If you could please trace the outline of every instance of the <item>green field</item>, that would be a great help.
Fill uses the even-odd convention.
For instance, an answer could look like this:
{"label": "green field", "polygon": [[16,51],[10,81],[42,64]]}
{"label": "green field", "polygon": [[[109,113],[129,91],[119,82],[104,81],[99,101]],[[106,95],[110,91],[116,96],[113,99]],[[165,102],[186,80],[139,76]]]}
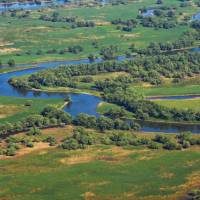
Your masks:
{"label": "green field", "polygon": [[131,89],[135,90],[135,89],[142,93],[146,96],[159,96],[176,95],[185,95],[200,94],[200,86],[198,85],[187,85],[185,86],[179,86],[159,87],[131,87]]}
{"label": "green field", "polygon": [[[39,20],[39,16],[43,14],[50,14],[54,12],[54,9],[47,9],[42,11],[42,13],[37,11],[32,11],[28,17],[24,18],[11,17],[8,15],[4,16],[0,16],[1,35],[0,46],[0,59],[5,65],[10,58],[14,59],[18,63],[28,63],[51,60],[76,59],[86,57],[91,53],[98,54],[99,49],[105,46],[113,45],[117,44],[120,48],[119,54],[124,54],[128,49],[131,43],[133,43],[138,47],[145,47],[151,42],[173,41],[180,37],[184,31],[191,29],[187,26],[178,26],[172,29],[161,29],[158,31],[152,28],[145,28],[140,25],[131,32],[125,32],[116,29],[116,26],[110,24],[111,20],[120,18],[125,19],[135,18],[138,14],[138,9],[147,6],[145,7],[156,5],[154,0],[146,0],[142,2],[135,2],[124,5],[113,6],[109,5],[102,7],[94,7],[88,8],[84,7],[76,8],[58,8],[56,11],[62,16],[78,16],[79,19],[92,20],[98,25],[93,28],[81,28],[71,29],[66,23],[62,22],[57,23]],[[62,55],[58,53],[52,54],[47,54],[46,51],[53,49],[60,50],[69,47],[69,45],[80,45],[84,48],[83,52],[77,54],[67,53]],[[197,12],[198,8],[196,6],[183,8],[178,7],[177,12],[183,12],[187,15],[192,16]],[[180,2],[178,0],[174,0],[172,4],[171,1],[164,1],[164,5],[173,5],[178,6]],[[95,41],[98,42],[98,49],[94,48],[91,43]],[[42,50],[41,55],[37,55],[37,50]],[[33,52],[30,55],[26,54],[27,51]],[[170,36],[173,31],[173,37]]]}
{"label": "green field", "polygon": [[[9,80],[10,85],[17,88],[25,88],[36,92],[57,93],[80,93],[103,97],[95,111],[103,116],[94,118],[84,114],[71,117],[61,109],[69,103],[73,103],[70,99],[40,98],[36,96],[32,98],[19,98],[11,96],[0,96],[0,200],[184,200],[189,191],[200,188],[200,134],[180,133],[173,134],[148,132],[139,131],[139,125],[135,119],[140,119],[139,123],[152,122],[160,122],[170,131],[170,123],[174,122],[183,127],[190,124],[199,130],[198,126],[200,114],[200,99],[184,100],[154,100],[150,102],[144,99],[153,96],[188,95],[200,95],[199,62],[199,53],[190,53],[192,47],[200,46],[197,24],[192,24],[190,18],[200,11],[199,0],[186,1],[178,0],[162,0],[165,8],[157,9],[158,17],[154,12],[156,20],[151,27],[146,28],[138,16],[140,8],[159,7],[157,0],[123,0],[116,5],[108,4],[102,6],[93,0],[73,1],[76,5],[50,7],[39,10],[10,12],[0,14],[0,74],[29,69],[36,67],[39,62],[65,60],[76,60],[89,57],[91,62],[98,57],[105,58],[106,62],[61,68],[61,70],[47,69],[33,77],[29,74]],[[75,112],[85,110],[80,106],[92,106],[77,95],[73,100],[76,106]],[[70,20],[74,17],[84,23],[91,21],[95,23],[94,27],[78,27],[77,21],[67,23],[67,16]],[[116,63],[113,59],[118,55],[134,56],[133,60]],[[82,47],[82,51],[75,52],[68,50],[77,46]],[[47,21],[54,15],[58,15],[60,19]],[[131,20],[112,24],[112,20],[121,20]],[[5,77],[1,74],[0,83],[4,85]],[[39,114],[31,118],[31,123],[22,119]],[[133,19],[137,19],[138,25],[134,26]],[[24,66],[12,65],[13,61]],[[132,124],[127,118],[135,120]],[[183,33],[190,31],[191,36]],[[122,29],[131,27],[131,31]],[[109,54],[106,60],[105,52]],[[158,59],[156,52],[160,52]],[[47,107],[50,105],[57,108]],[[77,6],[80,2],[84,4]]]}
{"label": "green field", "polygon": [[[4,114],[3,112],[4,115],[5,116],[0,119],[0,123],[11,122],[15,122],[20,120],[30,115],[37,114],[39,114],[42,110],[42,109],[48,105],[62,106],[64,103],[65,102],[61,99],[32,99],[16,98],[14,97],[10,98],[1,96],[0,99],[0,101],[1,109],[6,108]],[[9,106],[11,110],[13,106],[14,107],[18,108],[15,113],[12,114],[14,115],[9,115],[10,111],[9,110]]]}
{"label": "green field", "polygon": [[116,199],[120,200],[129,199],[152,200],[177,199],[185,195],[191,185],[195,186],[199,183],[200,159],[199,161],[200,154],[199,149],[188,150],[184,151],[151,151],[143,149],[124,149],[117,147],[108,147],[101,146],[97,147],[93,147],[83,151],[67,151],[56,149],[47,149],[37,150],[30,154],[15,159],[1,160],[0,163],[1,170],[0,179],[0,185],[1,189],[0,198],[14,200],[41,200],[52,199],[59,200],[74,199],[78,200],[84,199],[107,200]]}
{"label": "green field", "polygon": [[1,68],[0,70],[0,74],[12,72],[20,71],[28,69],[36,68],[36,66],[26,66],[22,67],[9,67]]}
{"label": "green field", "polygon": [[153,102],[160,104],[158,105],[162,105],[170,108],[176,108],[180,110],[187,109],[191,109],[196,111],[200,111],[200,99],[194,99],[190,100],[156,100]]}

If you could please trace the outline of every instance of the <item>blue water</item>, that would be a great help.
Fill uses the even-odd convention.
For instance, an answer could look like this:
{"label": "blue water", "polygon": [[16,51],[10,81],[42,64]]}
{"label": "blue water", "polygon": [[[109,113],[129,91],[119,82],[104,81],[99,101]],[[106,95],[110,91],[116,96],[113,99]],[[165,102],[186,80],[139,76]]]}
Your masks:
{"label": "blue water", "polygon": [[196,52],[200,52],[200,47],[195,47],[197,48],[192,48],[191,51]]}
{"label": "blue water", "polygon": [[[86,94],[79,94],[55,93],[42,92],[26,91],[21,91],[17,90],[8,84],[8,80],[13,77],[31,74],[44,69],[53,68],[57,67],[61,65],[67,65],[85,63],[89,63],[89,59],[83,59],[78,61],[64,61],[46,62],[37,64],[38,68],[31,69],[27,69],[22,71],[6,73],[7,74],[0,74],[0,96],[4,96],[30,98],[65,98],[68,96],[70,96],[72,100],[72,103],[64,108],[65,111],[69,113],[73,116],[75,116],[80,113],[86,113],[90,115],[99,116],[96,110],[98,104],[102,101],[101,98]],[[173,133],[183,131],[190,131],[194,133],[200,133],[200,125],[185,125],[169,124],[150,122],[140,122],[142,128],[141,130],[145,132],[160,132]],[[147,99],[157,99],[155,98],[164,99],[190,99],[198,97],[191,94],[191,96],[180,96],[158,97],[152,97]],[[122,56],[117,59],[119,60],[123,60],[126,58]],[[101,62],[101,59],[98,59],[94,62]],[[200,95],[197,96],[200,97]]]}
{"label": "blue water", "polygon": [[[89,63],[89,59],[82,59],[84,60],[74,61],[65,61],[51,62],[39,63],[37,68],[24,70],[16,72],[12,72],[0,75],[0,96],[20,97],[27,98],[64,98],[68,96],[68,94],[66,93],[53,93],[43,92],[25,91],[21,91],[14,88],[10,85],[8,84],[8,80],[13,77],[16,77],[31,74],[39,71],[44,69],[57,67],[63,64],[67,65],[85,63]],[[92,115],[98,116],[96,109],[97,105],[101,102],[101,99],[97,97],[91,95],[83,94],[70,94],[73,103],[72,103],[68,106],[65,107],[65,111],[69,112],[70,114],[74,116],[81,112],[86,113]],[[100,62],[102,60],[97,58],[96,62]]]}
{"label": "blue water", "polygon": [[192,17],[192,20],[200,20],[200,12],[197,13],[197,14]]}
{"label": "blue water", "polygon": [[152,8],[148,8],[145,13],[144,11],[142,14],[143,17],[150,17],[154,16],[154,9]]}
{"label": "blue water", "polygon": [[199,134],[200,132],[200,124],[188,124],[170,123],[154,122],[142,121],[136,121],[142,126],[141,131],[148,132],[155,132],[172,133],[176,133],[180,132],[191,131],[193,133]]}
{"label": "blue water", "polygon": [[[45,69],[59,67],[57,66],[64,65],[81,64],[91,62],[87,59],[81,59],[83,60],[73,61],[59,61],[49,62],[39,63],[37,64],[37,68],[22,70],[22,71],[13,72],[2,74],[0,74],[0,96],[20,97],[27,98],[65,98],[70,95],[71,98],[73,103],[72,103],[68,106],[65,107],[65,111],[69,112],[72,116],[74,116],[80,113],[86,113],[91,115],[98,116],[98,114],[96,110],[97,105],[101,102],[101,98],[86,94],[69,94],[61,92],[56,93],[46,92],[26,91],[18,90],[9,85],[8,80],[13,77],[18,77],[20,76],[32,74]],[[119,60],[124,60],[125,58],[124,56],[120,56],[116,59]],[[103,60],[101,59],[96,59],[95,62],[100,62]]]}
{"label": "blue water", "polygon": [[10,10],[34,10],[43,8],[48,7],[59,5],[63,5],[67,3],[63,0],[56,0],[49,2],[45,1],[47,2],[44,1],[40,3],[30,2],[16,2],[0,4],[0,12],[4,12]]}
{"label": "blue water", "polygon": [[[35,10],[50,7],[56,6],[67,5],[71,2],[67,0],[45,0],[47,1],[43,0],[42,1],[37,3],[33,2],[18,2],[4,3],[0,3],[0,13],[8,11],[17,10]],[[98,0],[97,2],[101,3],[103,5],[107,4],[111,1],[107,0]]]}

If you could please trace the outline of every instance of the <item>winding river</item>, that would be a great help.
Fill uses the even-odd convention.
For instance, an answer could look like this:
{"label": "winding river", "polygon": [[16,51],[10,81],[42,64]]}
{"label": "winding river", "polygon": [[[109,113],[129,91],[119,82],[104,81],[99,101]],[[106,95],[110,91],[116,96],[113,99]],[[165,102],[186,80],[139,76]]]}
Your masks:
{"label": "winding river", "polygon": [[[72,103],[64,108],[65,111],[70,113],[73,117],[79,113],[86,113],[90,115],[99,116],[96,111],[97,105],[103,100],[100,98],[95,96],[84,94],[75,94],[43,92],[25,91],[27,92],[18,91],[8,84],[8,80],[13,77],[28,75],[44,69],[52,68],[57,67],[61,65],[69,65],[74,64],[89,63],[89,59],[84,59],[76,61],[61,61],[38,63],[36,68],[2,74],[0,74],[0,96],[16,97],[29,98],[64,98],[69,95],[71,95]],[[190,131],[194,133],[200,133],[200,124],[183,124],[154,122],[138,121],[142,127],[141,130],[147,132],[157,132],[174,133],[182,131]],[[29,2],[21,3],[18,2],[14,3],[8,3],[0,4],[0,13],[9,10],[20,10],[18,9],[31,10],[38,9],[58,5],[62,5],[68,2],[64,0],[55,0],[50,2],[48,1],[44,1],[40,3]],[[148,100],[161,99],[167,100],[178,99],[187,99],[200,98],[200,95],[191,95],[189,96],[178,96],[156,97],[149,97]],[[154,9],[149,9],[146,15],[152,15]],[[195,15],[195,19],[199,19],[199,14]],[[124,58],[123,56],[118,58],[118,60],[123,60]],[[94,62],[101,62],[101,59],[98,59]],[[106,0],[99,0],[105,4]],[[199,51],[200,49],[197,48],[192,51]],[[20,66],[28,66],[27,65],[17,65]]]}
{"label": "winding river", "polygon": [[[6,74],[0,74],[0,96],[16,97],[29,98],[64,98],[69,95],[72,99],[72,103],[64,108],[65,111],[70,113],[73,117],[80,113],[86,113],[90,115],[99,116],[96,111],[97,105],[103,100],[100,98],[92,95],[84,94],[69,94],[61,92],[59,93],[45,92],[25,91],[21,91],[17,90],[8,84],[8,80],[13,77],[23,76],[24,75],[28,75],[45,69],[59,67],[57,66],[64,65],[78,64],[85,63],[89,63],[89,59],[84,59],[76,61],[60,61],[50,62],[38,63],[36,68],[23,70],[21,71],[5,73]],[[157,132],[174,133],[182,131],[190,131],[194,133],[200,133],[200,124],[183,124],[154,122],[150,122],[138,121],[142,127],[141,130],[145,132]],[[148,100],[159,99],[187,99],[200,98],[200,95],[191,95],[189,96],[178,96],[156,97],[149,97]],[[118,58],[118,60],[124,60],[123,56]],[[101,59],[98,59],[94,62],[101,62]],[[25,65],[20,65],[23,66]]]}

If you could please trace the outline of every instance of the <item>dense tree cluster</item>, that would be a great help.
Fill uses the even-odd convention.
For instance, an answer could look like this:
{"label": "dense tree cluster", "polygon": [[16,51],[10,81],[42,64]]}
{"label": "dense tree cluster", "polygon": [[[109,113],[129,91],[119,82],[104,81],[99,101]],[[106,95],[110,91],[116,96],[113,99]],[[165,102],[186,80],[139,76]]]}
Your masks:
{"label": "dense tree cluster", "polygon": [[180,52],[174,55],[140,56],[135,57],[135,59],[120,62],[114,61],[101,62],[101,63],[84,64],[68,66],[60,66],[59,68],[46,70],[33,74],[26,79],[22,78],[14,78],[9,80],[10,84],[17,88],[22,88],[29,89],[34,88],[38,89],[42,86],[53,87],[59,86],[77,88],[77,76],[82,76],[95,75],[100,73],[113,72],[118,72],[123,71],[128,73],[128,75],[123,77],[119,77],[113,80],[97,81],[95,84],[97,89],[102,90],[106,89],[107,85],[121,85],[127,86],[127,84],[135,82],[140,81],[148,82],[152,84],[157,85],[161,83],[161,76],[169,78],[182,79],[187,76],[192,76],[200,73],[200,58],[199,53],[191,52]]}
{"label": "dense tree cluster", "polygon": [[149,16],[148,15],[146,16],[142,14],[149,11],[145,8],[140,9],[141,16],[140,14],[138,17],[139,20],[140,18],[140,23],[145,27],[162,28],[167,29],[176,27],[178,23],[176,18],[175,9],[177,8],[173,7],[161,6],[160,7],[152,8],[153,12],[153,15]]}
{"label": "dense tree cluster", "polygon": [[116,105],[122,106],[127,110],[133,113],[135,113],[134,114],[136,118],[144,120],[153,119],[171,120],[178,121],[200,121],[200,112],[196,112],[191,110],[184,110],[170,109],[166,107],[162,106],[159,105],[151,101],[146,100],[137,95],[137,93],[133,94],[133,93],[128,91],[124,91],[124,89],[117,88],[116,91],[111,90],[111,91],[104,94],[104,96],[105,100],[111,103],[118,104]]}
{"label": "dense tree cluster", "polygon": [[[123,146],[143,146],[152,149],[180,150],[188,148],[194,145],[200,145],[200,139],[192,136],[191,132],[184,132],[179,134],[175,137],[167,136],[158,134],[151,138],[149,138],[142,136],[136,136],[133,132],[111,131],[105,133],[107,134],[100,134],[92,130],[88,130],[81,127],[73,129],[72,133],[65,138],[61,140],[61,143],[57,146],[68,150],[84,149],[90,146],[96,144],[110,145]],[[10,136],[5,139],[6,145],[4,148],[0,147],[0,155],[14,156],[16,153],[16,151],[20,149],[19,144],[24,145],[22,146],[33,148],[35,143],[39,142],[43,142],[47,143],[51,146],[57,145],[57,141],[56,141],[55,137],[42,135],[39,129],[34,127],[28,131],[26,135],[22,136]]]}
{"label": "dense tree cluster", "polygon": [[95,27],[95,23],[92,21],[79,20],[77,17],[60,17],[58,12],[54,12],[51,16],[47,15],[41,15],[39,19],[41,20],[55,22],[63,22],[67,23],[71,25],[71,28],[89,27]]}
{"label": "dense tree cluster", "polygon": [[149,55],[156,54],[156,55],[164,52],[168,52],[176,50],[181,50],[186,48],[191,47],[195,44],[195,42],[200,40],[200,32],[198,31],[191,31],[189,32],[185,32],[181,39],[177,40],[173,42],[161,43],[163,42],[158,43],[152,42],[148,45],[146,49],[138,49],[134,48],[131,46],[130,48],[132,52],[135,52],[139,54],[144,54]]}
{"label": "dense tree cluster", "polygon": [[111,45],[111,46],[103,48],[100,50],[100,54],[104,60],[112,60],[116,58],[117,56],[117,54],[119,50],[118,46]]}
{"label": "dense tree cluster", "polygon": [[[104,135],[98,135],[91,132],[89,132],[83,129],[75,129],[73,133],[62,141],[61,147],[68,150],[83,149],[91,145],[98,144],[110,145],[123,146],[145,146],[151,149],[160,149],[162,148],[168,150],[180,150],[183,148],[188,148],[192,145],[200,145],[200,140],[193,137],[192,137],[190,133],[182,133],[176,136],[178,137],[174,139],[173,141],[171,137],[161,135],[157,135],[151,139],[143,137],[138,137],[134,134],[129,132],[117,132],[111,133]],[[183,144],[178,139],[183,137],[189,137],[189,140],[185,140]]]}
{"label": "dense tree cluster", "polygon": [[169,20],[165,18],[163,19],[164,18],[146,17],[141,20],[141,24],[145,27],[156,28],[161,28],[168,29],[176,27],[177,23],[176,21]]}
{"label": "dense tree cluster", "polygon": [[102,116],[101,116],[98,118],[96,118],[96,117],[81,113],[74,119],[73,124],[78,126],[82,126],[86,128],[94,128],[99,130],[103,132],[106,130],[114,130],[112,129],[121,130],[139,130],[140,128],[139,124],[135,123],[134,123],[131,121],[126,121],[119,119],[120,117],[114,119]]}
{"label": "dense tree cluster", "polygon": [[122,130],[137,130],[141,127],[136,123],[135,123],[118,119],[113,119],[106,117],[103,116],[98,118],[84,114],[83,113],[78,115],[74,118],[69,114],[65,112],[64,111],[51,106],[47,106],[49,107],[44,108],[42,112],[40,114],[36,115],[32,115],[28,117],[21,121],[15,122],[17,123],[10,123],[4,124],[0,126],[0,138],[2,137],[6,137],[13,134],[24,131],[28,131],[29,136],[30,135],[37,135],[39,134],[38,129],[60,126],[71,124],[78,126],[82,126],[88,128],[93,128],[97,129],[101,131],[117,129]]}
{"label": "dense tree cluster", "polygon": [[133,28],[136,28],[138,23],[136,19],[133,19],[123,20],[119,18],[120,19],[112,20],[111,23],[115,25],[120,25],[120,26],[119,28],[124,31],[128,31],[129,32],[133,30]]}

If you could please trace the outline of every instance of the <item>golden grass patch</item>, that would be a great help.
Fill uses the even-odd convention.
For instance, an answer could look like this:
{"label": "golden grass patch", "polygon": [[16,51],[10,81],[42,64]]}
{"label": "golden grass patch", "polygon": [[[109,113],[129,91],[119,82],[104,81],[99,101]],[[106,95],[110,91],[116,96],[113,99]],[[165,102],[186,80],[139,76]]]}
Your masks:
{"label": "golden grass patch", "polygon": [[84,199],[85,200],[94,200],[95,198],[95,194],[92,192],[86,192],[82,195]]}
{"label": "golden grass patch", "polygon": [[14,44],[14,43],[6,41],[0,40],[0,47],[9,46]]}
{"label": "golden grass patch", "polygon": [[136,38],[140,37],[140,34],[138,33],[134,33],[132,34],[126,34],[120,35],[120,37],[125,38]]}
{"label": "golden grass patch", "polygon": [[10,53],[22,51],[18,48],[3,48],[1,49],[0,50],[0,54],[9,54]]}
{"label": "golden grass patch", "polygon": [[60,127],[58,128],[50,128],[43,130],[42,129],[42,134],[44,135],[53,136],[55,137],[57,142],[59,143],[63,138],[64,137],[66,137],[73,132],[74,128],[73,126],[69,125],[66,126],[61,128]]}
{"label": "golden grass patch", "polygon": [[95,21],[95,24],[98,26],[110,25],[111,23],[107,21]]}
{"label": "golden grass patch", "polygon": [[22,111],[22,107],[13,105],[0,105],[0,119],[5,118],[14,114],[20,111],[21,109]]}
{"label": "golden grass patch", "polygon": [[12,159],[21,157],[27,154],[31,153],[35,151],[39,151],[39,153],[39,154],[43,152],[44,151],[40,151],[41,150],[49,148],[53,148],[54,147],[50,147],[48,143],[38,142],[39,143],[35,143],[34,146],[35,147],[30,148],[28,147],[22,148],[17,151],[15,156],[8,156],[2,155],[0,156],[0,160],[3,159],[3,160],[8,159]]}
{"label": "golden grass patch", "polygon": [[76,164],[87,163],[91,161],[95,160],[95,157],[94,157],[90,155],[78,155],[74,156],[66,158],[63,158],[59,161],[63,164],[72,165]]}
{"label": "golden grass patch", "polygon": [[84,150],[78,150],[74,151],[75,154],[68,157],[65,157],[59,160],[60,163],[67,165],[73,165],[77,164],[88,163],[94,161],[102,161],[114,163],[120,162],[126,158],[131,154],[136,152],[143,153],[149,151],[147,150],[132,150],[124,149],[121,147],[117,147],[115,146],[109,149],[102,149],[94,150],[92,147],[91,149],[89,148],[83,151]]}

